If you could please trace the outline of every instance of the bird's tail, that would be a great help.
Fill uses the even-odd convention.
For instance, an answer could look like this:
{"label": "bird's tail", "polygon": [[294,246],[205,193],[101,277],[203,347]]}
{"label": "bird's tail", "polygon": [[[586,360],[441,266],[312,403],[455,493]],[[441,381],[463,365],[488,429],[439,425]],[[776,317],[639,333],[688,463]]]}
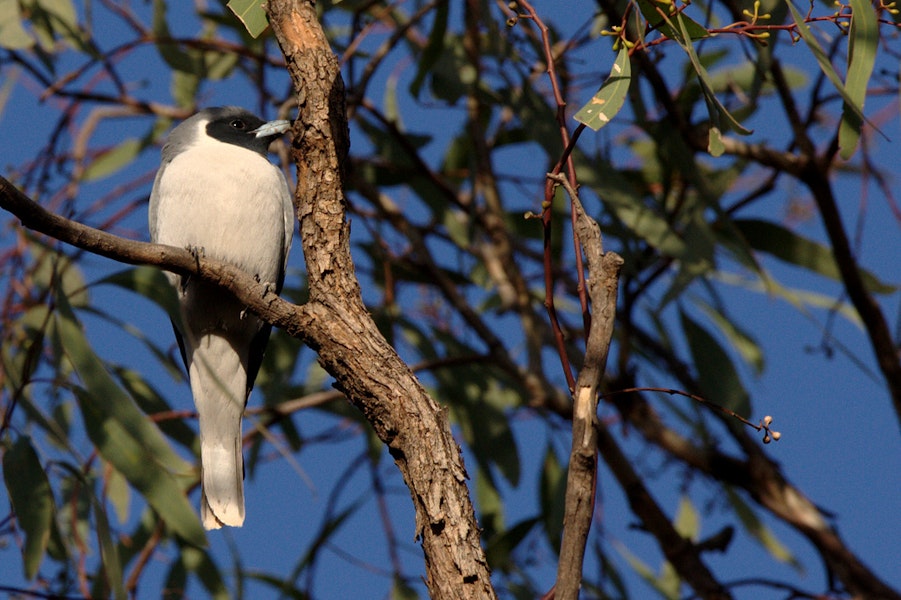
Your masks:
{"label": "bird's tail", "polygon": [[218,529],[224,525],[237,527],[243,525],[245,514],[243,483],[242,421],[246,398],[246,371],[240,356],[230,342],[220,335],[206,334],[197,338],[190,362],[190,380],[195,403],[199,416],[201,447],[201,517],[205,529]]}

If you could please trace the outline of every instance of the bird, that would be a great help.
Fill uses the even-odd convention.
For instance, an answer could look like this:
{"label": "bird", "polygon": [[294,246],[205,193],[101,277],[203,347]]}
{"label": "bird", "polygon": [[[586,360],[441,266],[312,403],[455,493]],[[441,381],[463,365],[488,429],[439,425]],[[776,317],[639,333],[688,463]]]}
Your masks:
{"label": "bird", "polygon": [[[264,121],[240,107],[209,107],[186,119],[171,131],[161,151],[161,164],[154,181],[149,202],[149,229],[152,242],[189,249],[194,255],[230,262],[280,294],[294,231],[294,211],[288,186],[282,171],[269,161],[267,154],[270,143],[290,128],[289,120]],[[207,530],[243,526],[245,515],[243,482],[242,419],[272,328],[258,318],[228,292],[199,278],[165,273],[179,300],[180,324],[173,320],[173,328],[188,375],[198,417],[201,448],[201,521]]]}

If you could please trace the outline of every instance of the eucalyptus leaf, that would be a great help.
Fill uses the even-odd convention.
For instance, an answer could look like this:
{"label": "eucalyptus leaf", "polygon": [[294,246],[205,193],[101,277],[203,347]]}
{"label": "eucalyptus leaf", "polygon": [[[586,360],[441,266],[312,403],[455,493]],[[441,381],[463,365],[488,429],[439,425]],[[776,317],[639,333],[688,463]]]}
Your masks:
{"label": "eucalyptus leaf", "polygon": [[172,531],[193,545],[202,546],[206,543],[204,531],[183,490],[197,477],[191,466],[174,453],[158,429],[137,407],[132,399],[116,384],[90,346],[64,296],[57,296],[58,310],[55,314],[53,332],[56,341],[74,367],[84,387],[75,387],[76,395],[88,435],[101,455],[124,475],[166,522]]}
{"label": "eucalyptus leaf", "polygon": [[690,540],[697,540],[700,532],[700,516],[696,508],[689,497],[683,495],[680,499],[679,506],[673,524],[675,530],[684,538]]}
{"label": "eucalyptus leaf", "polygon": [[751,506],[742,499],[740,495],[729,486],[725,486],[726,497],[733,510],[744,528],[772,557],[781,562],[789,564],[800,574],[804,571],[802,564],[776,536],[772,530],[758,517]]}
{"label": "eucalyptus leaf", "polygon": [[[650,26],[672,39],[689,41],[709,37],[707,29],[684,14],[684,11],[677,11],[674,2],[663,3],[652,0],[637,0],[640,10]],[[678,26],[674,25],[675,20]],[[661,7],[666,6],[666,10]]]}
{"label": "eucalyptus leaf", "polygon": [[22,16],[18,0],[0,0],[0,46],[12,50],[28,48],[32,46],[34,42],[25,29],[22,24]]}
{"label": "eucalyptus leaf", "polygon": [[750,398],[741,382],[738,372],[728,354],[714,337],[684,312],[680,310],[680,317],[682,328],[692,355],[692,361],[697,370],[699,382],[703,396],[707,401],[731,410],[743,416],[751,415]]}
{"label": "eucalyptus leaf", "polygon": [[145,146],[141,139],[133,138],[127,138],[114,147],[103,152],[88,165],[82,176],[82,180],[88,182],[93,181],[107,177],[115,173],[132,162]]}
{"label": "eucalyptus leaf", "polygon": [[[841,281],[841,274],[831,249],[826,246],[802,236],[777,223],[756,219],[735,219],[734,224],[752,248],[769,254],[783,261],[803,268],[837,281]],[[860,273],[865,286],[871,293],[888,294],[893,293],[897,288],[882,282],[873,274],[861,268]]]}
{"label": "eucalyptus leaf", "polygon": [[40,460],[28,436],[21,436],[3,454],[3,475],[18,527],[25,535],[25,540],[21,547],[25,579],[32,580],[36,575],[47,549],[51,534],[55,505],[51,487]]}
{"label": "eucalyptus leaf", "polygon": [[863,125],[863,121],[859,116],[863,111],[869,81],[874,68],[878,50],[879,38],[878,20],[874,6],[866,0],[849,0],[852,10],[848,46],[848,67],[845,85],[848,95],[855,103],[850,106],[845,102],[839,129],[839,140],[840,156],[846,160],[852,156],[857,146]]}
{"label": "eucalyptus leaf", "polygon": [[834,68],[828,56],[814,35],[809,25],[804,22],[804,18],[794,5],[793,0],[785,0],[799,34],[816,59],[821,71],[833,85],[844,101],[844,106],[863,122],[868,122],[854,99],[849,93]]}
{"label": "eucalyptus leaf", "polygon": [[268,26],[268,17],[263,7],[263,3],[259,0],[229,0],[227,6],[244,25],[248,32],[253,38],[257,38]]}
{"label": "eucalyptus leaf", "polygon": [[586,125],[596,131],[611,121],[624,105],[631,82],[631,66],[628,49],[623,46],[619,51],[610,72],[609,76],[596,94],[573,116],[577,121]]}

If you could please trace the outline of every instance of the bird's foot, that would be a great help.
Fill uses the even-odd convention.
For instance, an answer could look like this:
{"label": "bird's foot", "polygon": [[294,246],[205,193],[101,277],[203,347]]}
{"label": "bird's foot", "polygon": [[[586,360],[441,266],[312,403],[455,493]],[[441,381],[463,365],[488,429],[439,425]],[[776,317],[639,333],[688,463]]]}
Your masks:
{"label": "bird's foot", "polygon": [[[205,257],[205,248],[201,246],[190,245],[186,245],[185,249],[191,253],[195,260],[195,268],[198,272],[200,269],[200,259]],[[181,291],[184,292],[186,287],[190,280],[190,276],[183,276],[181,280]]]}
{"label": "bird's foot", "polygon": [[264,298],[269,294],[277,287],[274,283],[262,281],[259,274],[255,274],[254,279],[257,283],[261,283],[264,287],[264,290],[262,296]]}
{"label": "bird's foot", "polygon": [[190,245],[186,245],[185,248],[193,255],[199,266],[199,259],[205,257],[205,248],[202,246]]}

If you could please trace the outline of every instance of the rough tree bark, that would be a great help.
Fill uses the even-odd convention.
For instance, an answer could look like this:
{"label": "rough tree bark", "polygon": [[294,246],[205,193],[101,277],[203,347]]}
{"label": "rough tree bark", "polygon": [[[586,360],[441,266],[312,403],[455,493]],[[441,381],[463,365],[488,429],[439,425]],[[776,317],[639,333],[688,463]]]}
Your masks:
{"label": "rough tree bark", "polygon": [[267,6],[270,22],[286,60],[297,95],[299,115],[295,125],[293,156],[297,166],[298,182],[295,200],[311,295],[307,308],[312,314],[305,341],[317,351],[321,365],[336,379],[336,385],[365,415],[403,473],[416,510],[416,534],[422,539],[429,591],[433,598],[495,598],[466,482],[467,477],[460,452],[452,436],[445,413],[425,391],[414,375],[383,337],[363,304],[351,257],[343,182],[348,146],[344,91],[338,64],[318,20],[313,1],[272,0]]}
{"label": "rough tree bark", "polygon": [[554,600],[577,600],[581,586],[585,550],[594,510],[597,480],[598,436],[597,408],[599,389],[606,365],[615,323],[618,280],[623,260],[617,253],[603,251],[602,237],[598,224],[586,214],[576,191],[562,174],[548,174],[548,178],[565,188],[571,199],[571,205],[576,217],[576,230],[586,258],[588,275],[587,281],[588,291],[594,311],[587,335],[585,356],[573,392],[572,443],[567,480],[564,523]]}
{"label": "rough tree bark", "polygon": [[310,301],[299,307],[278,298],[247,274],[223,262],[197,258],[182,249],[126,240],[47,212],[0,176],[0,206],[19,217],[25,226],[75,246],[126,263],[155,265],[181,274],[199,277],[227,288],[255,314],[303,341],[318,353],[320,363],[336,379],[336,385],[356,407],[362,411],[395,460],[410,491],[416,513],[416,536],[421,539],[426,565],[426,582],[432,599],[496,599],[466,483],[467,476],[460,451],[451,433],[445,411],[438,406],[380,333],[364,306],[351,258],[342,179],[348,144],[343,88],[337,62],[319,25],[312,0],[271,2],[268,8],[273,29],[286,57],[298,97],[299,115],[295,125],[294,157],[297,165],[298,183],[295,201],[309,280]]}

